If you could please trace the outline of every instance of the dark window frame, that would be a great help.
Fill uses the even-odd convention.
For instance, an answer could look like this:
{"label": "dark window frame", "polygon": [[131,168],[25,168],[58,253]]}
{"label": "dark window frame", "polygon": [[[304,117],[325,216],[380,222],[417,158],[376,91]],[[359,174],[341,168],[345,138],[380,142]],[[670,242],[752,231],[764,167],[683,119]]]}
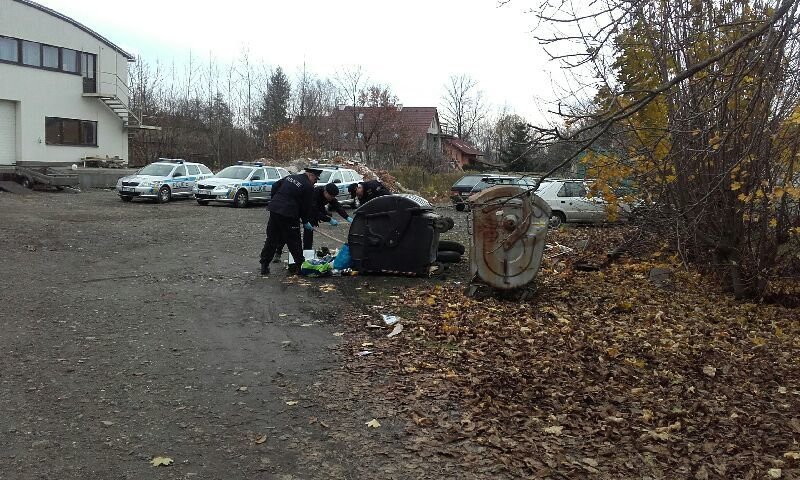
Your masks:
{"label": "dark window frame", "polygon": [[[45,141],[46,145],[57,146],[92,147],[98,147],[98,121],[58,117],[45,117]],[[77,142],[73,143],[69,142],[65,142],[64,135],[64,122],[77,122],[78,129]],[[48,124],[52,122],[58,122],[58,128],[57,138],[48,137]],[[87,134],[91,130],[93,143],[86,142]],[[86,127],[91,124],[94,127],[90,130]]]}
{"label": "dark window frame", "polygon": [[[97,54],[66,47],[63,47],[6,35],[0,35],[0,38],[10,39],[16,41],[17,45],[17,60],[15,61],[0,59],[0,64],[6,64],[62,73],[79,76],[83,76],[81,59],[83,54],[91,55],[94,57],[95,79],[97,75]],[[23,63],[23,46],[24,42],[36,44],[39,46],[39,65],[34,65]],[[44,47],[56,48],[58,52],[58,67],[48,67],[44,66]],[[63,50],[67,49],[76,52],[76,71],[72,71],[64,70],[63,57]]]}
{"label": "dark window frame", "polygon": [[21,41],[17,38],[4,36],[0,36],[0,38],[10,40],[16,42],[14,50],[15,50],[17,59],[15,60],[0,59],[0,63],[4,63],[15,64],[19,63],[21,61],[20,54],[20,45]]}

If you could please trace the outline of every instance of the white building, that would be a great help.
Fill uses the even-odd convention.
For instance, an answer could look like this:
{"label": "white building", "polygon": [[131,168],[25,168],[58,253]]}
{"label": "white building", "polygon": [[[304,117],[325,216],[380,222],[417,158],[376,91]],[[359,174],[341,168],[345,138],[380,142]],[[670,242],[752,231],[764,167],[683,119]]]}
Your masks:
{"label": "white building", "polygon": [[39,4],[26,0],[0,0],[0,165],[52,165],[77,163],[85,157],[118,157],[128,162],[128,129],[139,126],[139,121],[128,111],[129,95],[127,76],[128,63],[134,58],[104,37],[72,19]]}

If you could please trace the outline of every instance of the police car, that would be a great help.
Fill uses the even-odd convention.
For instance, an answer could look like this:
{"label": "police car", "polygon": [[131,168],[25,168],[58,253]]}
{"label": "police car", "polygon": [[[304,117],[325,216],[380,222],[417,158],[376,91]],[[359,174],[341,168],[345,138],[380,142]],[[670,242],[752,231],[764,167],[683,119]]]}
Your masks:
{"label": "police car", "polygon": [[279,167],[267,166],[261,163],[246,164],[242,161],[235,165],[227,167],[212,177],[199,182],[194,189],[194,195],[200,205],[206,205],[211,201],[230,203],[234,207],[245,207],[251,202],[265,202],[270,200],[272,184],[289,174],[288,170]]}
{"label": "police car", "polygon": [[354,170],[340,167],[336,165],[318,165],[313,168],[318,168],[322,172],[316,184],[317,185],[324,185],[329,183],[333,183],[337,185],[339,189],[339,193],[337,198],[341,204],[352,206],[354,202],[348,191],[348,187],[352,184],[356,184],[363,181],[363,176]]}
{"label": "police car", "polygon": [[192,196],[196,181],[214,176],[212,171],[203,164],[185,161],[180,159],[161,159],[146,166],[133,175],[121,178],[117,183],[116,188],[121,199],[127,202],[136,197],[154,199],[161,203],[169,202],[173,198]]}

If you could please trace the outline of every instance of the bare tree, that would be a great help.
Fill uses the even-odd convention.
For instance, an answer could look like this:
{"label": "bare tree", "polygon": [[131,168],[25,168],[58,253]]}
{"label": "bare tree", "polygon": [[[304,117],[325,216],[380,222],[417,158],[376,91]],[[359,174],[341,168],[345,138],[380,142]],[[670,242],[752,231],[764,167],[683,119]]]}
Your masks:
{"label": "bare tree", "polygon": [[[592,109],[557,109],[568,125],[581,125],[570,133],[558,128],[540,129],[538,133],[556,142],[574,142],[573,153],[551,169],[548,175],[582,155],[598,180],[595,192],[614,199],[616,186],[631,180],[645,200],[654,201],[660,215],[649,214],[647,226],[670,239],[683,260],[710,264],[724,274],[727,283],[737,295],[761,295],[771,280],[800,272],[797,257],[790,253],[798,231],[792,227],[800,222],[797,206],[797,163],[795,155],[800,149],[795,116],[800,106],[800,22],[796,0],[727,3],[697,2],[689,0],[610,0],[572,11],[570,3],[545,1],[535,11],[540,23],[537,37],[553,58],[578,75],[592,74],[599,88]],[[598,147],[600,138],[612,139]]]}
{"label": "bare tree", "polygon": [[477,81],[465,74],[451,76],[445,86],[445,92],[442,98],[442,104],[443,108],[442,117],[457,137],[468,140],[475,134],[480,123],[486,115],[486,106],[483,98],[483,94],[478,88]]}

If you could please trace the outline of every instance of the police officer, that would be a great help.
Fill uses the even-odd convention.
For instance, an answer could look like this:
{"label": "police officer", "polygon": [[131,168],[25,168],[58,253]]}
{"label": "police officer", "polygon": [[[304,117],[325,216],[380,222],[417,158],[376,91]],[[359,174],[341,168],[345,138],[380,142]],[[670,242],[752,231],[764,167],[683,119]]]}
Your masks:
{"label": "police officer", "polygon": [[360,182],[357,184],[351,184],[348,188],[351,198],[358,201],[358,205],[362,205],[367,202],[375,198],[386,195],[390,195],[392,193],[379,180],[371,180],[370,181]]}
{"label": "police officer", "polygon": [[[346,212],[336,198],[339,193],[339,189],[337,185],[333,183],[328,183],[330,184],[315,186],[313,196],[313,207],[312,218],[309,222],[314,226],[318,226],[320,222],[328,222],[334,226],[339,224],[329,213],[330,210],[337,213],[348,222],[352,223],[353,219]],[[306,229],[303,233],[303,250],[313,249],[313,230]]]}
{"label": "police officer", "polygon": [[266,239],[260,256],[261,270],[262,275],[269,275],[269,263],[273,258],[276,252],[285,243],[298,269],[304,258],[300,238],[300,224],[302,219],[303,227],[307,230],[314,229],[310,222],[313,217],[313,200],[314,184],[321,174],[321,170],[312,168],[306,168],[304,173],[288,176],[275,183],[272,188],[272,194],[268,209],[270,213],[266,231]]}

